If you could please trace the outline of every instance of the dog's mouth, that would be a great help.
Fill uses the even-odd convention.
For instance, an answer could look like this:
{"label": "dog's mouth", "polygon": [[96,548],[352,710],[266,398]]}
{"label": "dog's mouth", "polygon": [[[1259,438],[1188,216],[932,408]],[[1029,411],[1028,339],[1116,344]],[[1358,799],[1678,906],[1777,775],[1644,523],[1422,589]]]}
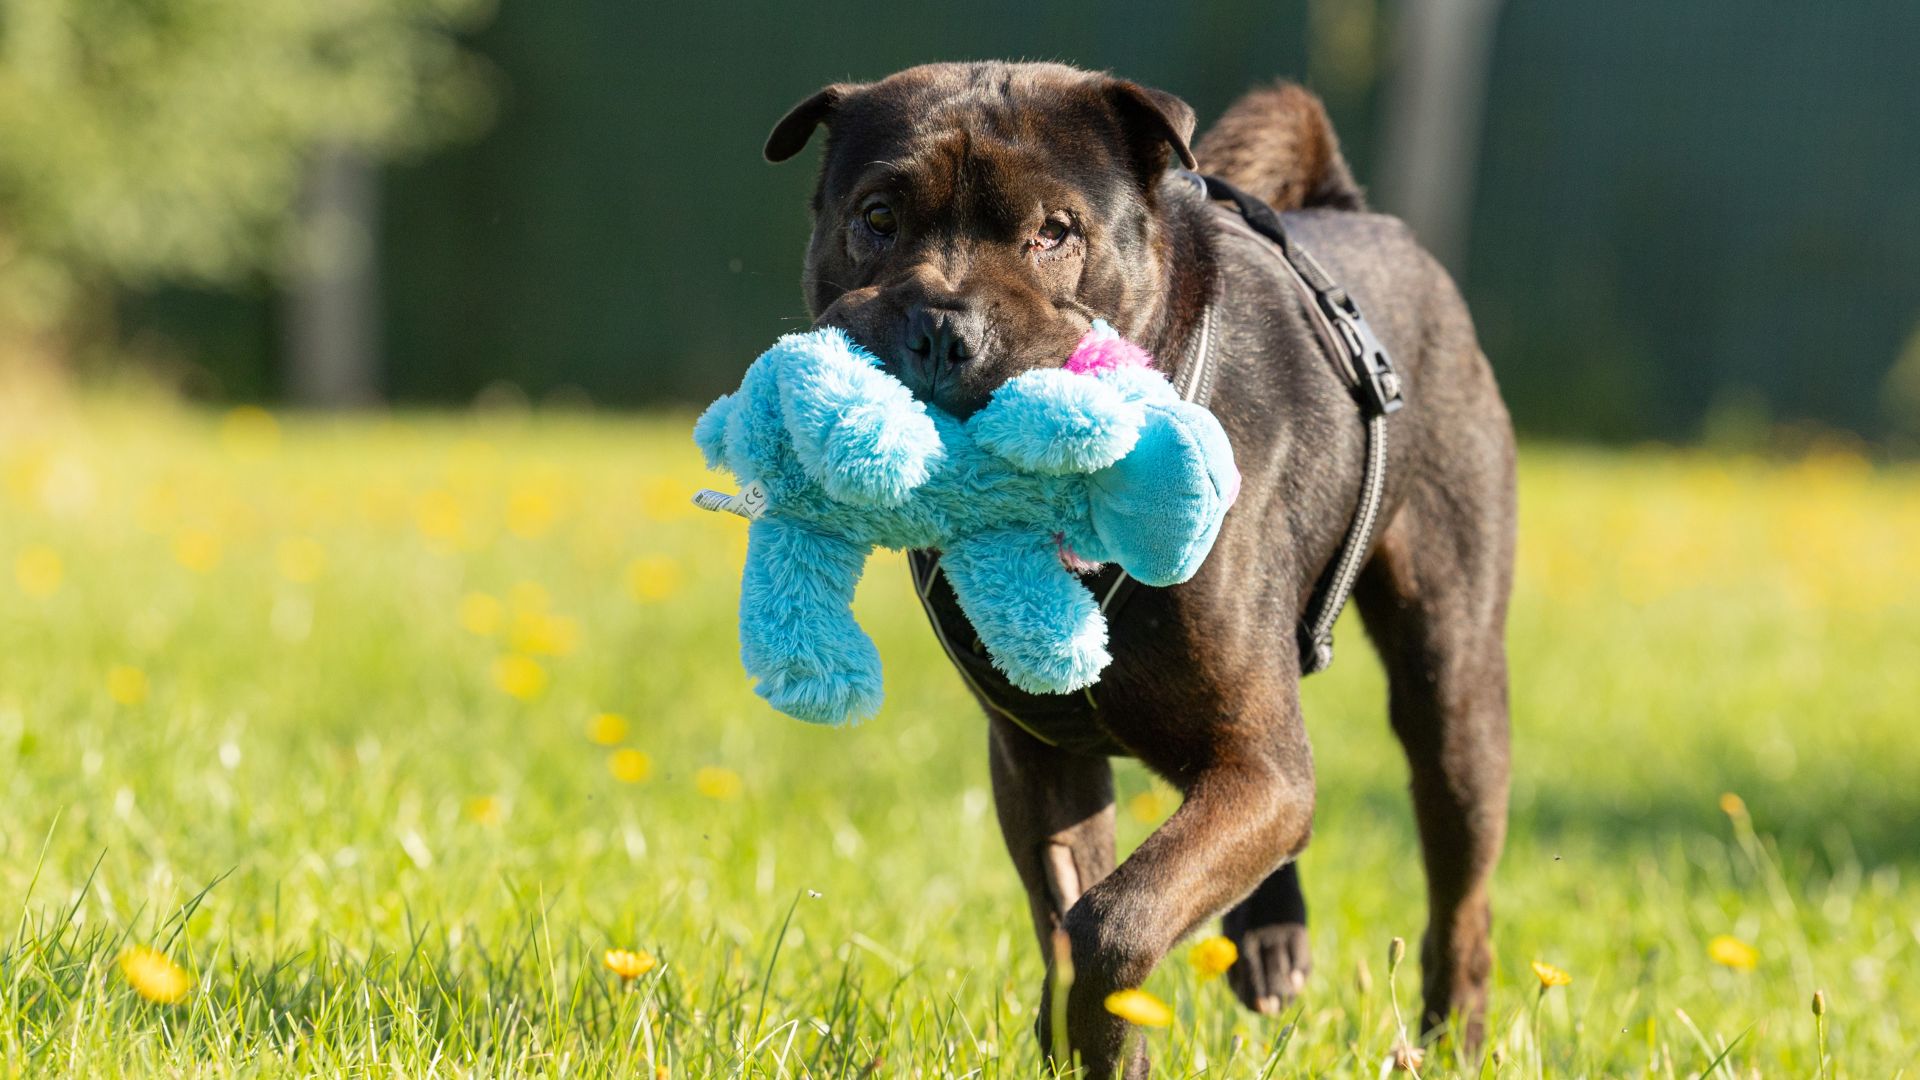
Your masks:
{"label": "dog's mouth", "polygon": [[883,369],[904,384],[917,400],[964,421],[989,403],[994,393],[1009,379],[1029,369],[1061,366],[1088,327],[1087,319],[1056,319],[1041,325],[1023,325],[1018,334],[995,332],[972,335],[964,349],[913,347],[906,321],[892,305],[857,306],[849,304],[827,312],[815,325],[837,327],[880,361]]}
{"label": "dog's mouth", "polygon": [[976,402],[963,386],[965,372],[951,364],[937,362],[903,349],[897,351],[893,358],[884,362],[886,369],[908,387],[916,399],[939,408],[963,421],[984,404],[990,393],[981,395]]}
{"label": "dog's mouth", "polygon": [[965,420],[985,405],[1001,380],[992,378],[990,369],[995,353],[985,351],[958,364],[933,358],[906,348],[904,344],[882,341],[858,328],[829,319],[820,321],[816,326],[835,326],[848,334],[855,343],[879,359],[883,370],[897,379],[922,403],[935,407],[960,420]]}

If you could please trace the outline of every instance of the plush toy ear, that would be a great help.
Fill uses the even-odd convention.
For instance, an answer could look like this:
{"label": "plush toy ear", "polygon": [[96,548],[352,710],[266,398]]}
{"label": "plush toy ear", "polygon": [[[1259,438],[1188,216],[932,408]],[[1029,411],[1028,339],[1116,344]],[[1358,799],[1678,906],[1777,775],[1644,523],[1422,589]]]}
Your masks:
{"label": "plush toy ear", "polygon": [[1135,445],[1144,416],[1141,405],[1130,401],[1103,381],[1062,369],[1044,369],[1016,376],[995,391],[989,403],[969,420],[966,427],[980,446],[1025,471],[1054,475],[1085,473],[1106,467],[1123,458]]}
{"label": "plush toy ear", "polygon": [[1190,403],[1178,401],[1145,406],[1146,420],[1133,453],[1089,478],[1093,527],[1115,561],[1132,576],[1148,585],[1163,586],[1184,582],[1195,574],[1211,549],[1226,512],[1239,493],[1240,479],[1225,432],[1210,412]]}
{"label": "plush toy ear", "polygon": [[796,457],[807,474],[835,499],[852,504],[900,505],[928,478],[945,453],[935,423],[903,383],[879,369],[878,362],[836,327],[783,337],[770,352],[775,358],[781,408]]}

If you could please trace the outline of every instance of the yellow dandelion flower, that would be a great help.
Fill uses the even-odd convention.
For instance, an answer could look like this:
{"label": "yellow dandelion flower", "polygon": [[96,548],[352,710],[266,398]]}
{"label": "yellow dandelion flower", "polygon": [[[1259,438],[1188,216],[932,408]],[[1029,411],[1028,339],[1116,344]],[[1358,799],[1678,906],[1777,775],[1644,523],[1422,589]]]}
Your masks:
{"label": "yellow dandelion flower", "polygon": [[1173,1012],[1169,1006],[1151,993],[1138,989],[1123,989],[1110,994],[1103,1000],[1106,1011],[1135,1025],[1147,1027],[1168,1027],[1173,1021]]}
{"label": "yellow dandelion flower", "polygon": [[1738,794],[1727,792],[1721,795],[1718,802],[1719,808],[1730,818],[1737,820],[1747,816],[1747,809],[1743,799]]}
{"label": "yellow dandelion flower", "polygon": [[694,778],[695,788],[703,796],[718,800],[730,800],[741,796],[744,786],[741,776],[732,769],[718,766],[706,766],[697,770]]}
{"label": "yellow dandelion flower", "polygon": [[1129,815],[1142,824],[1155,824],[1164,818],[1170,810],[1170,801],[1164,792],[1157,788],[1150,788],[1129,798],[1127,804]]}
{"label": "yellow dandelion flower", "polygon": [[535,539],[545,535],[552,527],[559,514],[557,502],[547,490],[531,485],[521,485],[509,494],[505,517],[508,529],[521,538]]}
{"label": "yellow dandelion flower", "polygon": [[424,493],[415,502],[413,512],[415,527],[423,537],[436,544],[453,544],[464,534],[465,516],[457,497],[441,489]]}
{"label": "yellow dandelion flower", "polygon": [[467,800],[465,807],[466,816],[475,823],[485,826],[496,826],[505,820],[504,804],[501,799],[495,796],[479,796]]}
{"label": "yellow dandelion flower", "polygon": [[651,954],[643,950],[610,949],[603,954],[603,965],[622,980],[634,980],[657,967],[657,959]]}
{"label": "yellow dandelion flower", "polygon": [[31,597],[43,598],[53,595],[60,587],[64,578],[64,569],[62,559],[56,551],[43,545],[33,545],[24,549],[17,558],[15,564],[15,579],[22,592]]}
{"label": "yellow dandelion flower", "polygon": [[610,712],[604,712],[594,715],[587,723],[587,736],[590,741],[602,746],[612,746],[622,741],[626,736],[630,728],[629,721],[622,715]]}
{"label": "yellow dandelion flower", "polygon": [[1214,935],[1201,940],[1191,947],[1188,956],[1190,965],[1203,980],[1213,979],[1228,971],[1238,959],[1238,949],[1233,941],[1223,936]]}
{"label": "yellow dandelion flower", "polygon": [[257,406],[241,406],[228,411],[220,422],[218,436],[222,448],[233,457],[241,459],[259,459],[269,456],[279,448],[281,436],[279,423],[271,413]]}
{"label": "yellow dandelion flower", "polygon": [[1571,975],[1565,970],[1539,960],[1531,961],[1531,967],[1541,985],[1542,990],[1570,985],[1573,980]]}
{"label": "yellow dandelion flower", "polygon": [[177,1003],[186,996],[192,985],[192,977],[160,951],[146,947],[132,947],[122,953],[118,959],[118,964],[124,977],[140,995],[151,1001],[163,1004]]}
{"label": "yellow dandelion flower", "polygon": [[176,560],[181,566],[195,573],[208,573],[218,566],[222,559],[223,548],[219,537],[204,529],[191,528],[180,531],[174,538],[173,553]]}
{"label": "yellow dandelion flower", "polygon": [[513,649],[524,653],[554,656],[569,654],[577,648],[581,634],[579,622],[573,618],[529,610],[521,610],[514,615],[510,639]]}
{"label": "yellow dandelion flower", "polygon": [[679,564],[671,558],[663,556],[644,556],[631,560],[626,569],[626,582],[630,595],[638,602],[652,602],[662,600],[672,595],[679,588],[681,576]]}
{"label": "yellow dandelion flower", "polygon": [[503,621],[503,606],[497,598],[483,592],[472,592],[463,597],[459,611],[459,620],[463,628],[476,636],[489,637],[499,632]]}
{"label": "yellow dandelion flower", "polygon": [[618,781],[631,784],[645,781],[651,774],[653,765],[650,757],[645,752],[630,748],[625,748],[616,751],[608,756],[607,765],[609,773]]}
{"label": "yellow dandelion flower", "polygon": [[548,685],[548,675],[544,667],[534,659],[523,654],[509,653],[498,657],[493,664],[492,673],[496,686],[509,695],[524,701],[538,697]]}
{"label": "yellow dandelion flower", "polygon": [[669,1080],[670,1074],[666,1065],[656,1065],[654,1072],[655,1080]]}
{"label": "yellow dandelion flower", "polygon": [[281,575],[289,581],[299,584],[308,584],[318,580],[327,565],[326,548],[318,541],[308,537],[291,537],[280,541],[276,551],[276,564]]}
{"label": "yellow dandelion flower", "polygon": [[5,486],[15,499],[23,503],[29,503],[42,486],[47,468],[47,454],[45,450],[30,447],[23,454],[5,462],[4,469],[0,469],[0,477],[4,478]]}
{"label": "yellow dandelion flower", "polygon": [[147,675],[138,668],[127,665],[115,665],[107,672],[106,685],[109,697],[118,704],[131,707],[143,703],[150,694],[150,685]]}
{"label": "yellow dandelion flower", "polygon": [[1752,971],[1757,968],[1760,957],[1758,950],[1753,946],[1731,935],[1722,934],[1711,939],[1706,949],[1712,961],[1726,967],[1741,971]]}

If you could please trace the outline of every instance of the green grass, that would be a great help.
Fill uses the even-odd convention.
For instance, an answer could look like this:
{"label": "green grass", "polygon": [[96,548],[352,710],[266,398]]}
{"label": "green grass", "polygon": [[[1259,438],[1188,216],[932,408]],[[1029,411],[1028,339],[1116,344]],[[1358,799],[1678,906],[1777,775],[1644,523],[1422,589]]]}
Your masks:
{"label": "green grass", "polygon": [[[860,618],[881,643],[889,681],[884,715],[857,730],[814,730],[769,712],[752,695],[734,652],[741,522],[682,508],[703,477],[684,436],[688,418],[281,421],[99,404],[11,418],[0,431],[0,965],[0,1058],[12,1074],[483,1075],[863,1076],[1031,1076],[1039,963],[990,809],[982,723],[934,647],[896,556],[878,559],[862,589]],[[1827,991],[1831,1074],[1884,1077],[1908,1068],[1920,1020],[1920,749],[1912,729],[1920,694],[1920,476],[1835,456],[1781,466],[1652,450],[1615,455],[1537,448],[1525,455],[1522,569],[1512,622],[1515,781],[1510,842],[1497,880],[1492,1062],[1431,1051],[1422,1075],[1649,1075],[1814,1076],[1820,1069],[1810,995]],[[1384,722],[1380,675],[1352,624],[1335,668],[1304,689],[1321,790],[1314,843],[1303,860],[1317,970],[1285,1022],[1254,1018],[1175,956],[1147,984],[1178,1016],[1149,1039],[1162,1076],[1374,1075],[1396,1040],[1385,956],[1394,935],[1417,941],[1425,911],[1401,762]],[[160,947],[197,980],[178,1005],[143,1000],[115,964],[129,945]],[[1120,766],[1123,845],[1135,844],[1174,801],[1134,765]],[[651,774],[623,783],[586,727],[603,710],[622,714]],[[660,967],[625,987],[599,963],[611,946],[650,950]],[[1758,950],[1755,971],[1716,965],[1706,945],[1726,933]],[[505,625],[489,637],[462,626],[472,593],[497,598]],[[518,644],[541,668],[516,671],[526,700],[502,691],[494,668]],[[1540,994],[1533,959],[1571,971],[1573,985]],[[1417,971],[1396,977],[1402,1009],[1415,1009]],[[1750,819],[1721,812],[1727,791],[1744,797]]]}

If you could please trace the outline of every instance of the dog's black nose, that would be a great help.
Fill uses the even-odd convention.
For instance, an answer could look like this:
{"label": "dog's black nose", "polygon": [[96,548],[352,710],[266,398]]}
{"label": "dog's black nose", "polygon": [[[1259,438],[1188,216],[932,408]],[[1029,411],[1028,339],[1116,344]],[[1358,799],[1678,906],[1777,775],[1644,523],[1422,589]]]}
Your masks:
{"label": "dog's black nose", "polygon": [[916,305],[908,313],[904,345],[914,354],[935,364],[962,363],[979,356],[984,338],[984,320],[969,307]]}

